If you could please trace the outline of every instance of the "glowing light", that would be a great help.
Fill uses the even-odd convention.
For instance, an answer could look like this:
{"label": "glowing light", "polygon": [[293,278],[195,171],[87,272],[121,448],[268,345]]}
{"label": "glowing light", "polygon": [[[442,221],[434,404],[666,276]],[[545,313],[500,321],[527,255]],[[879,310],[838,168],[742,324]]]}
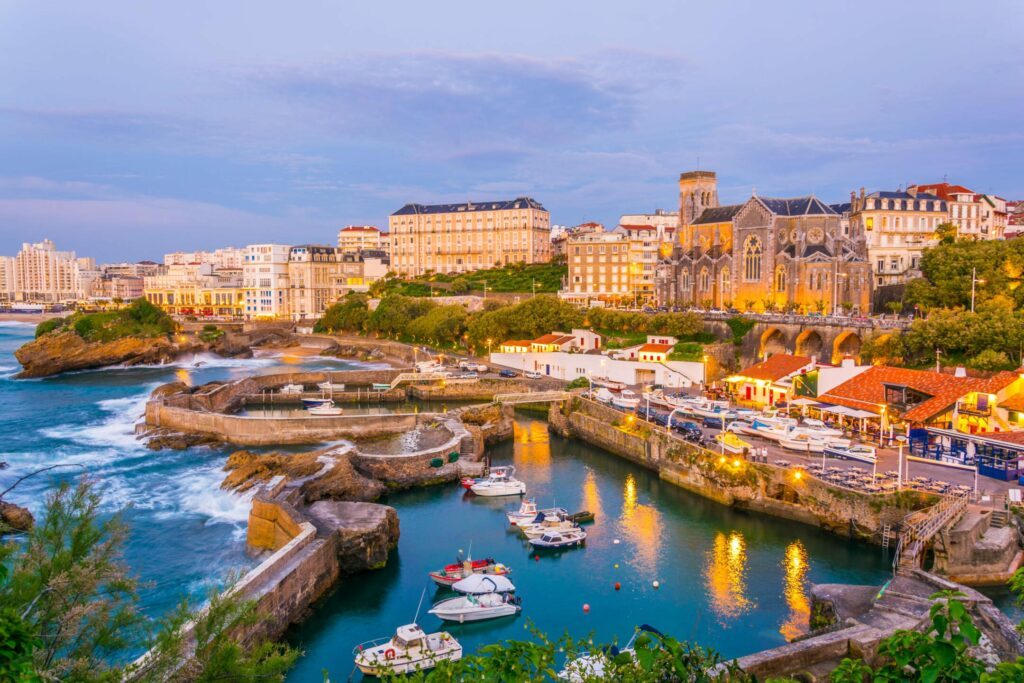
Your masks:
{"label": "glowing light", "polygon": [[661,513],[652,506],[639,503],[636,481],[632,475],[628,475],[624,483],[621,525],[623,529],[633,542],[635,548],[632,563],[652,572],[656,569],[657,556],[661,545]]}
{"label": "glowing light", "polygon": [[708,551],[707,560],[704,569],[705,584],[710,598],[710,606],[723,625],[750,610],[755,605],[745,596],[746,584],[745,578],[747,557],[745,540],[741,533],[733,531],[727,536],[721,532],[716,534],[712,549]]}
{"label": "glowing light", "polygon": [[808,632],[811,608],[806,589],[807,585],[807,573],[809,565],[806,551],[800,541],[797,540],[787,546],[783,562],[784,578],[784,596],[790,611],[789,617],[780,627],[780,633],[789,641]]}
{"label": "glowing light", "polygon": [[733,463],[733,467],[737,468],[740,466],[741,462],[739,459],[734,459],[732,465]]}
{"label": "glowing light", "polygon": [[719,464],[725,464],[726,460],[727,459],[723,456],[720,456],[719,460],[718,461]]}
{"label": "glowing light", "polygon": [[193,386],[192,376],[189,370],[185,368],[180,368],[175,371],[175,376],[176,380],[185,384],[188,386]]}
{"label": "glowing light", "polygon": [[798,470],[794,472],[794,479],[799,480],[802,478],[802,471]]}
{"label": "glowing light", "polygon": [[524,468],[528,467],[532,473],[536,474],[538,481],[550,481],[551,455],[549,434],[546,423],[540,420],[530,420],[523,422],[516,420],[513,424],[513,451],[514,461],[517,467]]}

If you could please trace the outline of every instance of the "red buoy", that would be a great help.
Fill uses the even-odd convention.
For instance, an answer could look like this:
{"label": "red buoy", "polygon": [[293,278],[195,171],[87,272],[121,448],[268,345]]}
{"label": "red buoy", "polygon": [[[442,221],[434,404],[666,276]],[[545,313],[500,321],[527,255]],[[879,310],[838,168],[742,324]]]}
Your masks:
{"label": "red buoy", "polygon": [[585,603],[583,606],[583,612],[588,613],[590,610],[590,605]]}
{"label": "red buoy", "polygon": [[534,561],[539,561],[539,555],[535,555],[534,559],[536,560]]}
{"label": "red buoy", "polygon": [[618,582],[617,581],[614,585],[614,589],[617,591],[620,590],[621,586],[622,585]]}

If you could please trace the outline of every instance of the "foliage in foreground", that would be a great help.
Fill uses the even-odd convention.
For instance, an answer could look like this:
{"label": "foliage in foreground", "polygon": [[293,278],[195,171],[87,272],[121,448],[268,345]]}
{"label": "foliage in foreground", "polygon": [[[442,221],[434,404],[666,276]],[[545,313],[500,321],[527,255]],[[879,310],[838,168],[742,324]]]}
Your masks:
{"label": "foliage in foreground", "polygon": [[171,317],[161,309],[141,297],[125,308],[117,310],[92,313],[78,313],[62,318],[54,318],[41,322],[36,329],[36,338],[52,332],[69,330],[73,331],[86,341],[107,342],[130,336],[152,338],[167,336],[175,331],[176,325]]}
{"label": "foliage in foreground", "polygon": [[[89,482],[83,480],[75,487],[63,483],[47,496],[44,514],[38,524],[21,539],[0,545],[0,672],[0,680],[61,681],[122,681],[129,672],[139,681],[198,680],[279,681],[298,654],[286,646],[260,642],[243,651],[231,635],[255,624],[258,618],[251,603],[217,592],[211,596],[209,609],[195,612],[184,603],[173,613],[156,624],[138,610],[138,583],[129,573],[120,555],[127,531],[119,516],[100,515],[100,498]],[[198,641],[196,657],[181,668],[182,625],[191,621]],[[148,669],[133,672],[125,663],[150,647],[153,655]]]}
{"label": "foliage in foreground", "polygon": [[[442,662],[434,670],[406,675],[384,675],[384,681],[404,681],[428,683],[452,683],[466,681],[493,683],[517,681],[557,681],[570,680],[582,683],[609,681],[627,683],[684,681],[688,683],[710,683],[716,681],[745,682],[753,679],[740,670],[734,662],[724,662],[717,652],[663,635],[644,631],[639,632],[633,644],[634,655],[624,651],[614,655],[586,640],[575,640],[567,635],[554,642],[538,632],[534,631],[535,641],[510,640],[486,646],[456,662]],[[565,664],[592,653],[603,653],[604,675],[594,675],[592,666],[581,663],[570,665]],[[559,677],[564,670],[566,678]]]}

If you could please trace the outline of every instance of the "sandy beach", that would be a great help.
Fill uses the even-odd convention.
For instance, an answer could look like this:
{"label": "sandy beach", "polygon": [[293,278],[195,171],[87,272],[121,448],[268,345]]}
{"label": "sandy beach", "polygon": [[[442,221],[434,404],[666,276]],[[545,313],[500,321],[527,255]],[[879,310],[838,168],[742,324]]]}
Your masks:
{"label": "sandy beach", "polygon": [[70,315],[70,312],[58,313],[0,313],[0,322],[21,322],[37,324],[45,320],[56,317],[61,317],[65,315]]}

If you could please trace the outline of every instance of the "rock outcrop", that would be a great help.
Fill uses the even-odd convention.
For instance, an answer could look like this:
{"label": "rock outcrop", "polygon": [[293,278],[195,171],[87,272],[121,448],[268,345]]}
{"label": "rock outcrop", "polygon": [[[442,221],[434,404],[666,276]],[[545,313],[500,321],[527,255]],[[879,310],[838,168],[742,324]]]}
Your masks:
{"label": "rock outcrop", "polygon": [[34,518],[30,511],[25,508],[19,506],[5,501],[0,501],[0,536],[6,531],[24,532],[30,530],[34,523]]}
{"label": "rock outcrop", "polygon": [[298,489],[302,500],[310,503],[323,500],[346,501],[375,501],[385,492],[385,486],[380,482],[362,475],[352,465],[348,452],[336,449],[298,454],[285,454],[279,453],[259,454],[244,450],[237,451],[230,456],[224,468],[229,473],[221,484],[222,488],[239,491],[246,491],[257,485],[268,482],[276,477],[283,476],[290,487]]}
{"label": "rock outcrop", "polygon": [[342,574],[382,568],[386,563],[389,551],[396,547],[400,536],[399,518],[395,509],[388,506],[362,502],[327,501],[323,500],[314,503],[306,509],[306,514],[317,529],[318,536],[335,541],[339,568]]}
{"label": "rock outcrop", "polygon": [[181,354],[203,349],[201,344],[191,342],[175,343],[166,338],[151,338],[127,337],[107,342],[87,342],[71,330],[46,334],[24,345],[15,351],[15,356],[24,368],[17,378],[33,378],[50,376],[68,371],[90,369],[114,365],[158,364],[174,360]]}

